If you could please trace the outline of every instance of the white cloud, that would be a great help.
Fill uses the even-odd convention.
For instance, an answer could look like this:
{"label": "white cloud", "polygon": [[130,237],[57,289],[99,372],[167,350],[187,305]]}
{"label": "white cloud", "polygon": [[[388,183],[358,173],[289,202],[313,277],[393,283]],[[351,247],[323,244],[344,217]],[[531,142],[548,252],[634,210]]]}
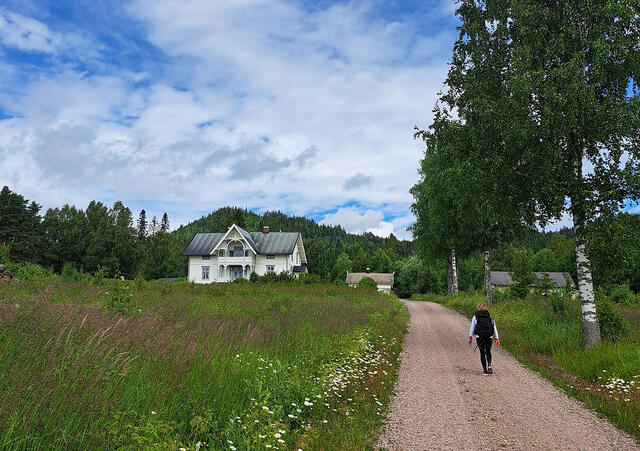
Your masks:
{"label": "white cloud", "polygon": [[334,213],[326,215],[320,222],[320,224],[340,225],[349,233],[357,233],[370,232],[379,236],[386,237],[394,232],[394,224],[384,220],[384,215],[382,211],[369,209],[359,209],[355,207],[344,207],[339,209]]}
{"label": "white cloud", "polygon": [[563,228],[573,228],[573,219],[571,214],[567,212],[564,212],[560,219],[547,225],[543,230],[548,232],[551,231],[555,231],[559,230]]}
{"label": "white cloud", "polygon": [[[454,30],[421,37],[415,24],[371,18],[376,2],[352,1],[310,11],[289,1],[237,0],[232,2],[135,0],[128,5],[128,11],[141,21],[151,43],[163,50],[167,60],[162,75],[110,70],[108,75],[78,73],[67,68],[54,75],[44,74],[20,85],[18,93],[0,93],[0,101],[17,117],[0,122],[0,177],[13,183],[12,188],[51,207],[59,204],[58,198],[81,205],[110,191],[117,198],[162,200],[181,207],[180,217],[230,204],[257,209],[282,209],[298,214],[328,210],[355,200],[367,206],[380,206],[381,211],[341,209],[324,219],[339,221],[348,230],[409,236],[404,230],[411,222],[409,189],[416,180],[423,144],[412,139],[413,125],[428,126],[436,96],[445,77]],[[19,29],[40,30],[38,39],[20,41],[13,27],[4,38],[25,50],[56,52],[73,40],[53,32],[44,24],[19,16]]]}
{"label": "white cloud", "polygon": [[55,53],[62,49],[70,47],[76,47],[83,44],[84,40],[78,36],[71,34],[64,34],[52,31],[46,24],[28,17],[18,14],[12,12],[0,7],[0,42],[5,46],[28,52]]}

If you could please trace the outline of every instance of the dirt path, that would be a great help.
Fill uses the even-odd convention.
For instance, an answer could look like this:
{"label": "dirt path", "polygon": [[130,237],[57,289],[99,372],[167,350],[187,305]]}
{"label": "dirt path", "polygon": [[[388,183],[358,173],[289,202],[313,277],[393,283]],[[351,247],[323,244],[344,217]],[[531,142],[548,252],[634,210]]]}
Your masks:
{"label": "dirt path", "polygon": [[494,375],[483,377],[478,353],[467,345],[468,319],[435,303],[407,301],[411,317],[409,332],[405,340],[396,392],[378,447],[387,450],[482,449],[560,449],[565,450],[640,449],[639,444],[630,436],[622,432],[555,388],[548,382],[527,369],[501,349],[492,348]]}

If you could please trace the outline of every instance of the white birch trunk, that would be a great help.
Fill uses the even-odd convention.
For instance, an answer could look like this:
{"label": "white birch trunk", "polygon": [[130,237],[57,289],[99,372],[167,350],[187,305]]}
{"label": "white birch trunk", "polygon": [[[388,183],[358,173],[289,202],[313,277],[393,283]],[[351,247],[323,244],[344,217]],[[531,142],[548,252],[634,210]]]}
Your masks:
{"label": "white birch trunk", "polygon": [[455,250],[452,250],[448,259],[448,292],[450,296],[456,297],[458,293],[458,280],[457,263],[457,259],[455,254]]}
{"label": "white birch trunk", "polygon": [[582,230],[584,230],[585,220],[574,216],[575,248],[576,256],[578,281],[577,282],[582,313],[583,333],[586,348],[591,348],[596,346],[601,342],[600,328],[597,314],[592,276],[589,259],[587,254]]}
{"label": "white birch trunk", "polygon": [[490,269],[490,255],[489,250],[484,250],[484,277],[486,296],[486,301],[487,305],[492,304],[492,289]]}

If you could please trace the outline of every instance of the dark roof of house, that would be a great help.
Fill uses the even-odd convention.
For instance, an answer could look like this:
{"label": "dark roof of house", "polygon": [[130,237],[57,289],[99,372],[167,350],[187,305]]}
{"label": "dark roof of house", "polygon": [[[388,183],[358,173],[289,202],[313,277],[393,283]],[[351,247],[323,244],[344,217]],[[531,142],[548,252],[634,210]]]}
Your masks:
{"label": "dark roof of house", "polygon": [[[300,236],[299,232],[271,232],[267,233],[257,232],[248,232],[241,228],[237,227],[242,235],[258,254],[265,255],[290,255],[293,251]],[[191,242],[182,254],[184,256],[193,256],[210,255],[212,251],[225,235],[225,233],[199,233],[194,236]],[[303,248],[300,253],[304,253]]]}
{"label": "dark roof of house", "polygon": [[173,282],[178,278],[159,278],[154,281],[160,281]]}
{"label": "dark roof of house", "polygon": [[[543,279],[545,274],[547,274],[552,282],[558,287],[565,287],[567,278],[573,283],[568,273],[564,272],[533,272],[537,280],[533,285],[538,287],[540,284],[540,280]],[[495,286],[509,286],[515,284],[509,272],[503,271],[491,271],[491,284]]]}
{"label": "dark roof of house", "polygon": [[293,272],[296,273],[306,273],[307,271],[307,267],[305,266],[294,266],[293,268]]}
{"label": "dark roof of house", "polygon": [[257,250],[260,254],[283,255],[288,255],[292,253],[299,237],[300,233],[296,232],[271,232],[267,233],[257,232],[251,232],[251,235],[257,246]]}
{"label": "dark roof of house", "polygon": [[361,280],[368,277],[374,280],[377,285],[389,285],[393,286],[394,280],[394,273],[347,273],[346,283],[350,285],[354,284],[358,284]]}
{"label": "dark roof of house", "polygon": [[223,233],[197,233],[194,237],[182,255],[185,256],[196,256],[209,255],[214,248],[225,234]]}

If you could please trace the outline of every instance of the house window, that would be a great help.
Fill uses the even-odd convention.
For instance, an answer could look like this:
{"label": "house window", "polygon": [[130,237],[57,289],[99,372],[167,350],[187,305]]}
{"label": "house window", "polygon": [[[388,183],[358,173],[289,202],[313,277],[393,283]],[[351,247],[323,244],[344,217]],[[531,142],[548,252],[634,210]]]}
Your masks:
{"label": "house window", "polygon": [[202,266],[202,280],[209,280],[210,267],[208,266]]}
{"label": "house window", "polygon": [[249,257],[249,250],[245,250],[245,257]]}
{"label": "house window", "polygon": [[266,268],[266,272],[269,273],[275,273],[275,266],[273,265],[267,265]]}
{"label": "house window", "polygon": [[225,251],[224,250],[220,250],[219,253],[219,257],[224,257],[225,253]]}
{"label": "house window", "polygon": [[267,255],[267,259],[275,259],[275,255]]}
{"label": "house window", "polygon": [[202,260],[210,260],[210,256],[208,255],[204,255],[206,256],[202,256]]}

